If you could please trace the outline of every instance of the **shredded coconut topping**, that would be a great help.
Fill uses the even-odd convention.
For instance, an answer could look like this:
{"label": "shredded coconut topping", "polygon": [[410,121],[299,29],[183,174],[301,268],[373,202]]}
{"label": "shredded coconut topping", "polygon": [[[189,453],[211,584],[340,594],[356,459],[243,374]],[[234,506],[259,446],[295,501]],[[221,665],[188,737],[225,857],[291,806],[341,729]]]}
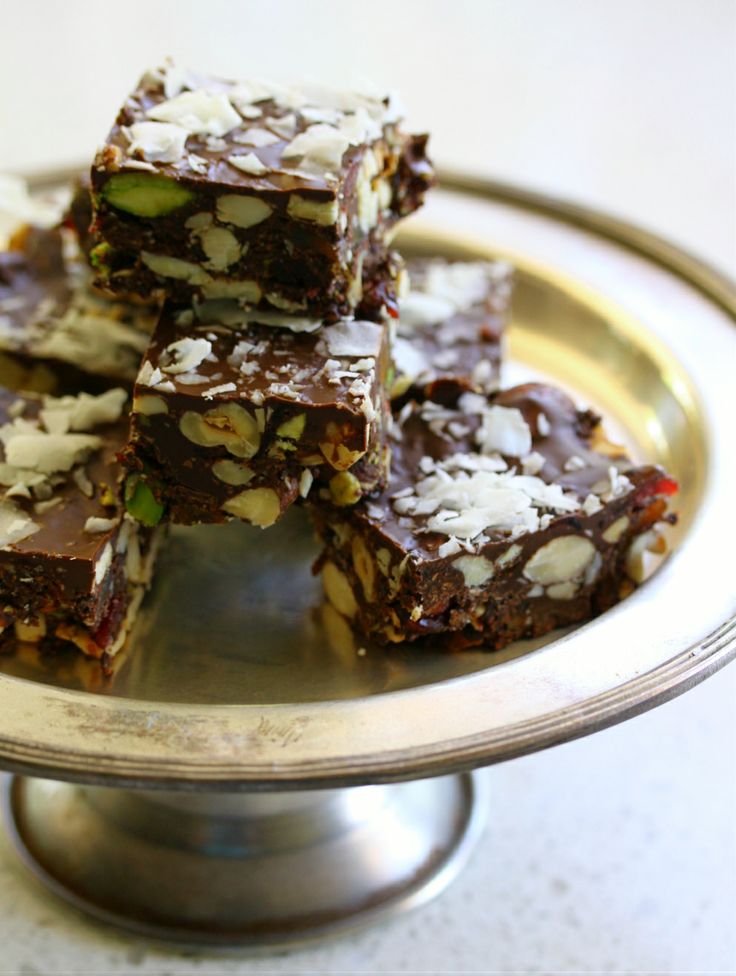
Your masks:
{"label": "shredded coconut topping", "polygon": [[90,496],[94,489],[81,464],[103,445],[102,437],[90,432],[95,427],[113,422],[120,418],[127,395],[124,390],[109,390],[97,398],[86,394],[59,398],[45,397],[37,417],[30,419],[15,411],[11,420],[0,426],[0,440],[4,448],[4,459],[0,464],[0,484],[6,488],[4,499],[0,500],[0,547],[10,545],[38,531],[39,526],[10,500],[15,497],[35,501],[34,510],[39,516],[62,500],[53,491],[66,481],[64,473],[72,471],[71,479],[83,494]]}
{"label": "shredded coconut topping", "polygon": [[241,123],[241,118],[224,93],[215,94],[199,89],[194,91],[186,91],[148,109],[147,118],[161,122],[173,123],[192,134],[222,137]]}
{"label": "shredded coconut topping", "polygon": [[[407,404],[396,419],[399,430],[415,410],[433,434],[453,443],[469,438],[471,428],[460,429],[463,416],[474,424],[477,452],[458,451],[440,459],[425,455],[419,460],[417,481],[391,495],[393,509],[398,516],[420,519],[416,532],[433,532],[448,536],[450,541],[441,547],[447,555],[458,551],[458,546],[470,546],[470,552],[488,541],[488,533],[506,533],[511,537],[545,528],[560,514],[578,511],[591,515],[601,508],[601,503],[632,489],[630,480],[614,466],[609,467],[607,480],[594,487],[582,503],[574,492],[556,483],[548,483],[538,476],[545,464],[545,456],[532,449],[531,432],[519,409],[490,404],[482,395],[467,393],[460,398],[458,410],[428,401],[419,406]],[[575,470],[585,466],[585,461],[574,465]]]}
{"label": "shredded coconut topping", "polygon": [[[383,127],[398,121],[402,112],[395,98],[333,90],[319,85],[301,85],[297,88],[269,81],[255,80],[234,83],[202,77],[169,61],[161,68],[148,72],[143,80],[145,85],[162,85],[166,100],[150,107],[144,115],[135,97],[128,102],[131,107],[138,110],[139,118],[127,133],[131,144],[126,165],[143,167],[186,159],[196,172],[207,172],[196,156],[186,156],[186,142],[189,135],[202,137],[210,151],[225,152],[229,142],[261,148],[283,140],[288,143],[281,154],[286,167],[293,158],[300,168],[290,170],[274,169],[276,173],[289,172],[305,179],[321,179],[332,183],[344,153],[350,146],[372,141],[380,137]],[[258,176],[269,170],[259,161],[235,156],[227,160],[247,174]]]}

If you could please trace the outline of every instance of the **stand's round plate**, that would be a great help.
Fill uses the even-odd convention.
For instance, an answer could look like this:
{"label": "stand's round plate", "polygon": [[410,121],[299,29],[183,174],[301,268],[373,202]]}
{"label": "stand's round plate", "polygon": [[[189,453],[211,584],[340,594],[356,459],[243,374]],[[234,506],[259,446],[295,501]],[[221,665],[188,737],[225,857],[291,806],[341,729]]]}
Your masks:
{"label": "stand's round plate", "polygon": [[734,484],[732,372],[736,353],[735,298],[727,282],[672,247],[612,220],[518,191],[452,180],[439,190],[398,241],[407,250],[461,257],[508,256],[519,268],[510,337],[508,380],[546,375],[603,412],[634,452],[665,464],[682,483],[674,555],[632,597],[586,626],[499,654],[360,646],[340,620],[325,612],[309,566],[317,551],[299,511],[265,533],[239,525],[174,530],[131,643],[111,680],[103,680],[97,666],[72,653],[40,657],[31,649],[0,657],[0,765],[33,774],[91,782],[231,789],[336,786],[443,773],[508,758],[596,730],[664,700],[706,676],[736,654],[731,506]]}

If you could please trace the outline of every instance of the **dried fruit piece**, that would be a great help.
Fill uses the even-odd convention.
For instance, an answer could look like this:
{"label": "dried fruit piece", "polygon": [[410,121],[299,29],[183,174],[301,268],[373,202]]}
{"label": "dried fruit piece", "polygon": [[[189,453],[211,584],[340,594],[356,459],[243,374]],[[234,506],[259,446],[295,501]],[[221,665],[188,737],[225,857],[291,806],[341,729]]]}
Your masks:
{"label": "dried fruit piece", "polygon": [[102,188],[101,195],[111,206],[140,217],[154,218],[166,215],[190,202],[195,196],[194,192],[174,181],[160,175],[140,173],[121,173],[111,176]]}
{"label": "dried fruit piece", "polygon": [[89,252],[88,259],[91,266],[95,271],[99,277],[105,278],[109,276],[110,270],[110,258],[113,252],[112,246],[104,241],[94,246]]}

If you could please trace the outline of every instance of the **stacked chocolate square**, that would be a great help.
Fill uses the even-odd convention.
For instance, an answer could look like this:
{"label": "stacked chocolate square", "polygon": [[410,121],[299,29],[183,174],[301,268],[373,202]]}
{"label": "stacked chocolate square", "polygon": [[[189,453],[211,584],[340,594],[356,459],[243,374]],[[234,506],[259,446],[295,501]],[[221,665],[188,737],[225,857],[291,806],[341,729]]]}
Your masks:
{"label": "stacked chocolate square", "polygon": [[236,517],[263,527],[273,524],[298,498],[306,498],[316,483],[353,500],[386,484],[390,318],[395,312],[403,264],[388,248],[400,218],[416,209],[434,178],[425,153],[426,138],[404,135],[392,100],[306,88],[295,90],[259,83],[228,83],[169,69],[146,76],[126,103],[92,169],[95,243],[90,254],[100,285],[110,292],[147,300],[161,292],[167,298],[136,382],[125,463],[131,472],[126,488],[129,510],[144,522],[223,522]]}
{"label": "stacked chocolate square", "polygon": [[[322,89],[221,81],[168,66],[145,75],[123,107],[91,170],[92,214],[84,189],[77,195],[71,218],[95,276],[96,297],[79,260],[50,253],[60,245],[52,233],[41,248],[26,234],[6,276],[12,314],[0,345],[22,362],[41,360],[57,375],[71,369],[78,389],[135,377],[127,443],[116,442],[124,471],[107,471],[105,485],[120,483],[104,521],[105,531],[128,534],[94,554],[86,605],[67,606],[61,593],[33,606],[6,607],[7,617],[40,634],[39,615],[77,625],[52,629],[60,640],[73,631],[85,652],[108,658],[122,638],[110,621],[110,601],[117,601],[116,621],[124,620],[131,532],[137,553],[152,551],[157,525],[241,520],[266,528],[296,502],[308,508],[326,549],[319,561],[329,602],[364,633],[386,643],[446,633],[456,645],[500,645],[589,617],[622,597],[640,574],[642,551],[659,546],[657,530],[675,485],[658,467],[636,467],[601,437],[599,419],[551,387],[531,383],[499,393],[502,339],[511,291],[510,269],[502,263],[427,260],[404,262],[389,247],[400,220],[417,209],[434,180],[424,137],[404,134],[394,101]],[[53,434],[48,420],[58,399],[28,407],[39,433]],[[66,533],[103,531],[102,519],[65,524]],[[66,397],[66,437],[74,427],[77,398]],[[73,457],[66,470],[78,478],[87,456]],[[11,539],[17,573],[27,571]]]}

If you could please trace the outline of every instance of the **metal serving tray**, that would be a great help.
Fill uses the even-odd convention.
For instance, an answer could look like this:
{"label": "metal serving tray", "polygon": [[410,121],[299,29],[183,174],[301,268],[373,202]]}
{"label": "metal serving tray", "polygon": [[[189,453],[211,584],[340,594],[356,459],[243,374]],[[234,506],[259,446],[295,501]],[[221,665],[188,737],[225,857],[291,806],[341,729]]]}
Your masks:
{"label": "metal serving tray", "polygon": [[[412,798],[395,787],[342,788],[458,773],[590,733],[664,701],[707,676],[736,654],[732,502],[736,477],[733,426],[736,298],[728,281],[670,245],[617,221],[513,188],[449,177],[397,241],[406,252],[463,257],[507,256],[518,268],[506,378],[548,377],[600,411],[636,455],[663,463],[682,483],[672,555],[634,595],[592,623],[499,653],[426,651],[416,646],[372,648],[326,610],[309,564],[318,551],[300,511],[265,533],[242,525],[174,529],[130,645],[110,681],[77,654],[0,656],[0,765],[20,773],[101,786],[148,788],[138,793],[16,780],[9,802],[16,838],[39,873],[83,907],[147,933],[215,944],[281,942],[331,930],[430,894],[476,826],[470,778],[434,781],[437,792]],[[234,826],[272,818],[293,838],[284,804],[314,825],[316,815],[341,829],[378,820],[350,817],[380,796],[424,844],[415,857],[368,880],[343,852],[312,845],[310,868],[330,861],[353,879],[346,891],[327,881],[324,903],[288,908],[274,896],[275,873],[252,901],[232,873],[256,848],[235,840]],[[97,830],[102,846],[111,824],[151,845],[202,859],[207,851],[192,840],[214,816],[229,818],[230,865],[206,874],[239,898],[213,902],[210,915],[187,900],[165,910],[120,868],[117,886],[100,879],[116,872],[97,848],[84,872],[64,852],[76,847],[79,861],[79,840]],[[148,834],[152,823],[171,825],[171,808],[191,819],[189,840],[171,841],[171,829]],[[191,797],[157,790],[247,792],[246,797]],[[426,820],[431,805],[455,811],[441,824]],[[144,857],[115,834],[129,864]],[[326,818],[316,797],[338,806]],[[158,877],[179,867],[157,863]]]}

